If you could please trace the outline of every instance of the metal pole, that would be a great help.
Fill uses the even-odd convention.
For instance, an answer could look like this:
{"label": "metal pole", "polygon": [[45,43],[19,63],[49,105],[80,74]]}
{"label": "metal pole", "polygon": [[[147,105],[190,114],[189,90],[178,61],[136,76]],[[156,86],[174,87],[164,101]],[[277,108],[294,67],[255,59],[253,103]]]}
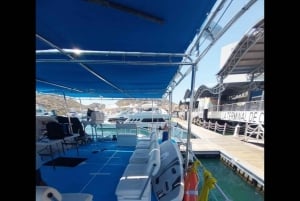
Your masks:
{"label": "metal pole", "polygon": [[169,95],[169,123],[168,121],[169,125],[168,127],[169,129],[168,131],[169,133],[168,139],[171,139],[172,129],[170,128],[172,128],[171,124],[172,112],[172,93],[170,90]]}
{"label": "metal pole", "polygon": [[[152,105],[151,114],[151,120],[152,126],[151,124],[152,130],[154,128],[154,124],[153,119],[154,121],[153,117],[154,119],[153,114],[154,116],[153,112],[154,114],[153,108],[154,110],[154,106],[153,99],[151,101]],[[156,129],[156,128],[155,127],[155,129]]]}
{"label": "metal pole", "polygon": [[191,134],[191,115],[193,106],[194,98],[194,89],[195,81],[196,67],[194,64],[192,67],[191,90],[190,101],[189,107],[188,116],[188,131],[187,136],[186,153],[185,170],[185,174],[187,174],[188,166],[189,154],[189,150]]}
{"label": "metal pole", "polygon": [[63,93],[65,104],[65,108],[68,119],[69,124],[68,125],[69,130],[70,134],[73,134],[72,126],[70,116],[68,114],[68,110],[69,112],[68,107],[66,99],[64,91]]}
{"label": "metal pole", "polygon": [[[217,109],[217,112],[219,112],[220,108],[221,94],[222,93],[220,89],[218,95]],[[220,80],[220,84],[223,84],[223,75]]]}
{"label": "metal pole", "polygon": [[264,91],[263,89],[260,102],[259,109],[261,112],[262,108],[262,107],[264,103]]}
{"label": "metal pole", "polygon": [[81,117],[81,122],[82,120],[83,116],[82,113],[83,115],[82,111],[82,107],[81,98],[79,98],[80,104],[80,109]]}

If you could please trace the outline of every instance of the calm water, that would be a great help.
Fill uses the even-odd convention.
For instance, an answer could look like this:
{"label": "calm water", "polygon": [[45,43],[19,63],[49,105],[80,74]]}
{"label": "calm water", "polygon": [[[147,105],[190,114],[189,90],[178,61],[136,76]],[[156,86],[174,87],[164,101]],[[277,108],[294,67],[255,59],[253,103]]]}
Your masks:
{"label": "calm water", "polygon": [[[219,187],[221,187],[223,191],[231,201],[264,201],[264,195],[258,191],[252,186],[244,181],[240,176],[235,173],[230,169],[223,164],[220,159],[216,158],[207,158],[203,159],[199,159],[205,168],[211,172],[213,176],[217,179],[217,183]],[[209,199],[210,201],[214,201],[218,200],[219,201],[224,200],[220,194],[216,189],[210,190]],[[201,181],[203,181],[203,177],[202,174],[203,172],[201,168],[200,173]],[[200,186],[203,184],[201,182]]]}

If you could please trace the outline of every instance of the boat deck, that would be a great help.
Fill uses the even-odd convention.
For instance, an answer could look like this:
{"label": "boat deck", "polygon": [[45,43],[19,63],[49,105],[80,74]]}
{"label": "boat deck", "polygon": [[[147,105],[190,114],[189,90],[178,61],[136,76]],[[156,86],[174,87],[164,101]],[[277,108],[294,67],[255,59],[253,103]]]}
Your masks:
{"label": "boat deck", "polygon": [[[79,154],[78,156],[75,148],[69,149],[64,153],[62,152],[57,152],[55,157],[53,158],[62,157],[86,158],[86,160],[75,167],[57,166],[45,165],[45,163],[52,159],[49,157],[44,157],[44,163],[41,168],[42,176],[48,186],[53,186],[61,193],[89,193],[93,195],[93,201],[117,201],[117,198],[115,194],[115,189],[123,172],[125,169],[130,157],[133,153],[134,147],[119,147],[115,141],[103,141],[101,142],[94,142],[90,144],[80,146],[79,150]],[[152,201],[156,201],[153,196]]]}
{"label": "boat deck", "polygon": [[[71,147],[63,152],[59,145],[53,156],[42,156],[43,164],[40,169],[43,179],[47,185],[55,188],[61,193],[87,193],[93,195],[93,201],[116,201],[118,200],[115,192],[120,179],[124,171],[135,148],[134,146],[119,146],[117,141],[100,140],[98,141],[94,141],[90,143],[79,146],[79,151]],[[54,163],[55,165],[51,162],[53,158],[57,159],[63,157],[75,159],[82,158],[85,160],[74,166],[63,165],[57,164],[61,162]],[[153,190],[151,193],[151,201],[158,201]]]}
{"label": "boat deck", "polygon": [[[239,137],[224,135],[219,134],[209,130],[203,128],[193,124],[191,126],[191,133],[199,138],[191,139],[192,148],[195,153],[219,152],[227,157],[231,159],[240,166],[246,169],[250,172],[256,177],[258,177],[260,181],[264,181],[264,148],[245,142],[241,141]],[[172,118],[172,121],[176,122],[182,127],[186,129],[188,128],[188,122],[177,118]]]}

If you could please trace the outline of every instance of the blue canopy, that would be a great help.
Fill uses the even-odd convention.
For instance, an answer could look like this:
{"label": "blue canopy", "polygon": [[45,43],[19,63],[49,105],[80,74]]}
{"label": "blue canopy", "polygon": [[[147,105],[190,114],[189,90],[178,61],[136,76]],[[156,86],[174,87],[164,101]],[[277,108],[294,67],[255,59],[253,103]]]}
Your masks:
{"label": "blue canopy", "polygon": [[[161,98],[167,91],[183,60],[186,50],[203,23],[216,1],[217,0],[191,0],[187,1],[177,0],[62,0],[36,0],[36,92],[62,94],[73,97],[96,97],[119,98]],[[77,55],[74,49],[78,49],[81,53]]]}

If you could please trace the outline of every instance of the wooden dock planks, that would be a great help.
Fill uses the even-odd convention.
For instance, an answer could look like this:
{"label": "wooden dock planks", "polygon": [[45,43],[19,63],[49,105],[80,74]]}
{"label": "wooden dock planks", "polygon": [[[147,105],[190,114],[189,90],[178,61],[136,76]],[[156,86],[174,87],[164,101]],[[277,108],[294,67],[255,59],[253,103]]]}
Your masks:
{"label": "wooden dock planks", "polygon": [[[261,179],[264,180],[264,148],[248,143],[244,142],[240,140],[241,138],[230,135],[230,136],[227,135],[225,136],[203,128],[196,125],[192,124],[191,129],[192,134],[198,137],[197,139],[191,139],[192,148],[194,152],[209,151],[219,151],[227,155],[236,160],[240,164],[246,168]],[[186,129],[188,128],[188,122],[177,118],[173,118],[172,121],[177,122],[181,126]]]}

